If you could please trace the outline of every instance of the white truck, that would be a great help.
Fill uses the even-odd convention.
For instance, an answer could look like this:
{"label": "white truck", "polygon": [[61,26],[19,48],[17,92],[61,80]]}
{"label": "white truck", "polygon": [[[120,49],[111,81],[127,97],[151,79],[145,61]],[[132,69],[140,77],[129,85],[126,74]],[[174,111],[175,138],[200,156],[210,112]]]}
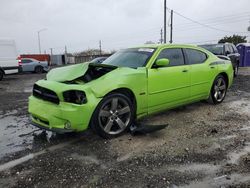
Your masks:
{"label": "white truck", "polygon": [[15,41],[13,40],[0,39],[0,81],[2,80],[4,75],[9,74],[18,73],[19,69],[18,57],[16,48]]}

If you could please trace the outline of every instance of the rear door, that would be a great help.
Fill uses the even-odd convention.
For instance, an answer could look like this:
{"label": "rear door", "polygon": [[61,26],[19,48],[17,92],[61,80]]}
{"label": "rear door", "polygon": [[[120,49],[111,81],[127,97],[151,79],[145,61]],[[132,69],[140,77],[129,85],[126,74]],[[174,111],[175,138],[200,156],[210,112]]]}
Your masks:
{"label": "rear door", "polygon": [[203,98],[209,94],[211,85],[211,81],[216,73],[217,73],[217,70],[215,66],[211,66],[209,62],[209,58],[207,54],[199,50],[195,49],[185,48],[184,50],[187,61],[190,66],[190,78],[191,76],[190,84],[191,88],[190,93],[191,99],[198,99],[196,100]]}
{"label": "rear door", "polygon": [[34,71],[34,69],[33,66],[34,68],[32,60],[28,59],[22,59],[22,70],[25,72],[29,72]]}
{"label": "rear door", "polygon": [[181,48],[166,48],[161,51],[158,56],[157,59],[165,58],[169,59],[170,63],[168,67],[154,68],[152,65],[152,68],[148,69],[148,101],[149,113],[173,107],[173,106],[177,106],[188,99],[190,90],[189,85],[190,87],[190,82],[189,65],[186,66],[183,52]]}

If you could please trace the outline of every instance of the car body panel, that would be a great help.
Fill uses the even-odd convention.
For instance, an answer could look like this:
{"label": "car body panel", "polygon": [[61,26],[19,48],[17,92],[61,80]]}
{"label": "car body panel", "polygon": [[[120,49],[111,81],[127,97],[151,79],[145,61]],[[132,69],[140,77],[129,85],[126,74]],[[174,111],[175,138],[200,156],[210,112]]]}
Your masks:
{"label": "car body panel", "polygon": [[[155,48],[154,53],[144,67],[133,68],[125,67],[116,67],[105,74],[88,82],[83,81],[79,81],[88,71],[92,66],[109,67],[109,65],[98,64],[94,65],[86,63],[59,68],[50,71],[47,75],[47,80],[40,80],[35,84],[55,92],[59,99],[59,104],[53,104],[50,102],[39,99],[33,96],[29,97],[29,112],[32,116],[32,122],[40,126],[45,126],[48,130],[59,129],[64,129],[66,121],[70,121],[71,125],[70,131],[81,131],[87,129],[93,113],[103,97],[114,91],[125,89],[130,91],[134,95],[136,108],[136,117],[139,118],[164,110],[169,109],[204,99],[208,99],[213,82],[217,75],[221,73],[227,75],[228,79],[228,86],[231,86],[233,79],[233,73],[232,64],[228,61],[220,59],[203,48],[186,45],[146,45],[141,48]],[[195,65],[187,64],[180,66],[154,68],[153,65],[161,51],[168,48],[189,48],[198,50],[207,54],[207,59],[204,63]],[[63,91],[76,90],[84,91],[87,99],[87,103],[81,105],[64,102]],[[43,122],[48,122],[47,126]]]}
{"label": "car body panel", "polygon": [[22,58],[21,60],[22,64],[21,62],[21,68],[22,72],[34,72],[36,67],[40,66],[43,67],[44,71],[47,71],[48,69],[48,62],[46,61],[40,61],[30,58]]}

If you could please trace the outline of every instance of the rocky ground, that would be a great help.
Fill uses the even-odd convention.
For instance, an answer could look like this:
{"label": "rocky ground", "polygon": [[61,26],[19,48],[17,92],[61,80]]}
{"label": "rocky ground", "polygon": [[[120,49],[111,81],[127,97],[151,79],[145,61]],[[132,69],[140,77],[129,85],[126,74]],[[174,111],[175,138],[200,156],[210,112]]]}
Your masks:
{"label": "rocky ground", "polygon": [[30,125],[27,110],[28,97],[31,93],[33,82],[46,76],[44,75],[28,74],[7,76],[0,84],[0,187],[174,187],[250,187],[250,69],[242,69],[239,76],[235,80],[233,86],[228,92],[225,101],[221,104],[216,106],[201,102],[158,114],[141,120],[141,124],[170,124],[167,128],[161,131],[146,135],[134,136],[127,134],[113,140],[105,140],[97,136],[89,130],[81,134],[57,135],[50,133],[46,134]]}

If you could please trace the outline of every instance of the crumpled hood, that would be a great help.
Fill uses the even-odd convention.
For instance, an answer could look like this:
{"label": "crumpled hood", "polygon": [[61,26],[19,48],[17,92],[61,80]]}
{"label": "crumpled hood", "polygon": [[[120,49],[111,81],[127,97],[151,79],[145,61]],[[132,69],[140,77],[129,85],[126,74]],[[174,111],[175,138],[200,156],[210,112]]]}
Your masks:
{"label": "crumpled hood", "polygon": [[70,81],[80,77],[84,75],[88,69],[89,65],[89,63],[83,63],[79,64],[73,65],[57,68],[53,69],[46,75],[47,80],[51,81],[62,82]]}

